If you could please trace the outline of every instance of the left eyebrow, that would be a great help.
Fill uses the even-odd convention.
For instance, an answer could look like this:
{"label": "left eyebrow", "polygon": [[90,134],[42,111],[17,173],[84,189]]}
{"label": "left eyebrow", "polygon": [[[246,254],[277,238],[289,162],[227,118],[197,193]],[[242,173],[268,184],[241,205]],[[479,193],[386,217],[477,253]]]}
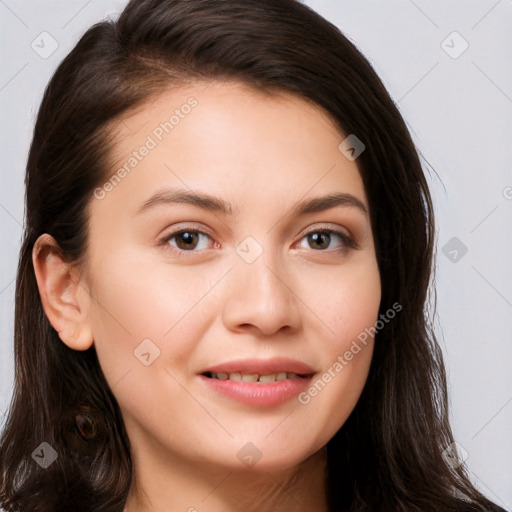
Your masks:
{"label": "left eyebrow", "polygon": [[301,215],[320,212],[338,206],[346,207],[349,206],[355,207],[362,211],[366,215],[368,215],[368,210],[361,200],[350,194],[342,193],[334,193],[328,195],[305,200],[296,205],[292,211],[293,215]]}

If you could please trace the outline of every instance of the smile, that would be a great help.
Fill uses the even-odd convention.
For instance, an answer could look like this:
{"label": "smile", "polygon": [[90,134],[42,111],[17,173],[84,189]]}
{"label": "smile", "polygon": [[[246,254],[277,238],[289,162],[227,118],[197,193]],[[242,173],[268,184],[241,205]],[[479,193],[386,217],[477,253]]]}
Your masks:
{"label": "smile", "polygon": [[282,372],[266,374],[251,373],[233,372],[229,373],[221,372],[207,372],[203,375],[213,379],[243,382],[258,383],[266,384],[289,379],[293,379],[304,378],[304,376],[293,373]]}
{"label": "smile", "polygon": [[209,368],[198,375],[202,383],[206,386],[208,394],[216,400],[220,398],[238,402],[249,406],[270,407],[282,404],[292,399],[309,386],[316,372],[312,367],[300,361],[283,358],[276,358],[268,360],[255,359],[225,362]]}

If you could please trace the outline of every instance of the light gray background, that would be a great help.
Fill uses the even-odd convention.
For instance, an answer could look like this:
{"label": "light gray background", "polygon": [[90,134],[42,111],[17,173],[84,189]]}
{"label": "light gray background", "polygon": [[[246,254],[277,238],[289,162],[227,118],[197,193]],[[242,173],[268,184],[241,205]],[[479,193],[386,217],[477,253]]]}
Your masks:
{"label": "light gray background", "polygon": [[[438,227],[437,326],[448,369],[452,423],[456,440],[467,453],[471,479],[489,498],[512,511],[512,361],[512,75],[512,1],[342,0],[309,0],[305,2],[339,27],[368,57],[399,107],[425,160],[435,169],[429,178],[435,202]],[[0,239],[2,243],[0,270],[0,409],[4,414],[9,402],[13,380],[13,350],[12,346],[14,283],[23,220],[24,168],[35,116],[45,86],[56,67],[89,25],[121,10],[126,1],[75,0],[39,2],[0,0],[1,52],[0,86],[1,138]],[[59,46],[53,54],[41,57],[31,46],[38,44],[40,53],[51,51],[51,40],[41,32],[48,32]],[[466,254],[448,243],[455,236],[468,249]]]}

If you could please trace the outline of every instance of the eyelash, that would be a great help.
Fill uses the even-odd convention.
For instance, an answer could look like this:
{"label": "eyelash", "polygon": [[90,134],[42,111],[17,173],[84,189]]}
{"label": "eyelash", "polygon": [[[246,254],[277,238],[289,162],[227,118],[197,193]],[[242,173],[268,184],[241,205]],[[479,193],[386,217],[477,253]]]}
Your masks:
{"label": "eyelash", "polygon": [[[350,249],[359,249],[359,247],[355,240],[343,232],[326,228],[316,228],[305,233],[300,240],[301,241],[311,234],[315,233],[320,234],[337,235],[341,240],[343,246],[335,249],[312,250],[319,253],[345,250]],[[203,230],[198,228],[188,228],[184,227],[167,235],[158,241],[158,245],[165,246],[173,252],[176,252],[181,257],[191,257],[195,253],[199,251],[193,250],[188,251],[170,246],[169,241],[183,233],[198,233],[211,238],[210,234]]]}

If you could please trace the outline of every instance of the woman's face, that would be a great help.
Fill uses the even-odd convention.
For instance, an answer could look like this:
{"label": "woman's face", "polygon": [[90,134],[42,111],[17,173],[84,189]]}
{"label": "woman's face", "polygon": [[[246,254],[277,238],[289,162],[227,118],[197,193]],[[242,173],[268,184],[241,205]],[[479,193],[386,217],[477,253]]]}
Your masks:
{"label": "woman's face", "polygon": [[120,406],[135,457],[140,463],[180,461],[236,468],[284,469],[299,463],[323,447],[346,420],[356,404],[366,380],[373,348],[371,337],[356,350],[353,341],[377,320],[381,293],[380,282],[365,193],[357,165],[337,147],[346,137],[337,131],[322,111],[291,95],[267,96],[239,84],[216,83],[195,85],[165,93],[116,125],[113,151],[115,176],[100,186],[91,201],[86,285],[92,295],[88,317],[100,364]]}

